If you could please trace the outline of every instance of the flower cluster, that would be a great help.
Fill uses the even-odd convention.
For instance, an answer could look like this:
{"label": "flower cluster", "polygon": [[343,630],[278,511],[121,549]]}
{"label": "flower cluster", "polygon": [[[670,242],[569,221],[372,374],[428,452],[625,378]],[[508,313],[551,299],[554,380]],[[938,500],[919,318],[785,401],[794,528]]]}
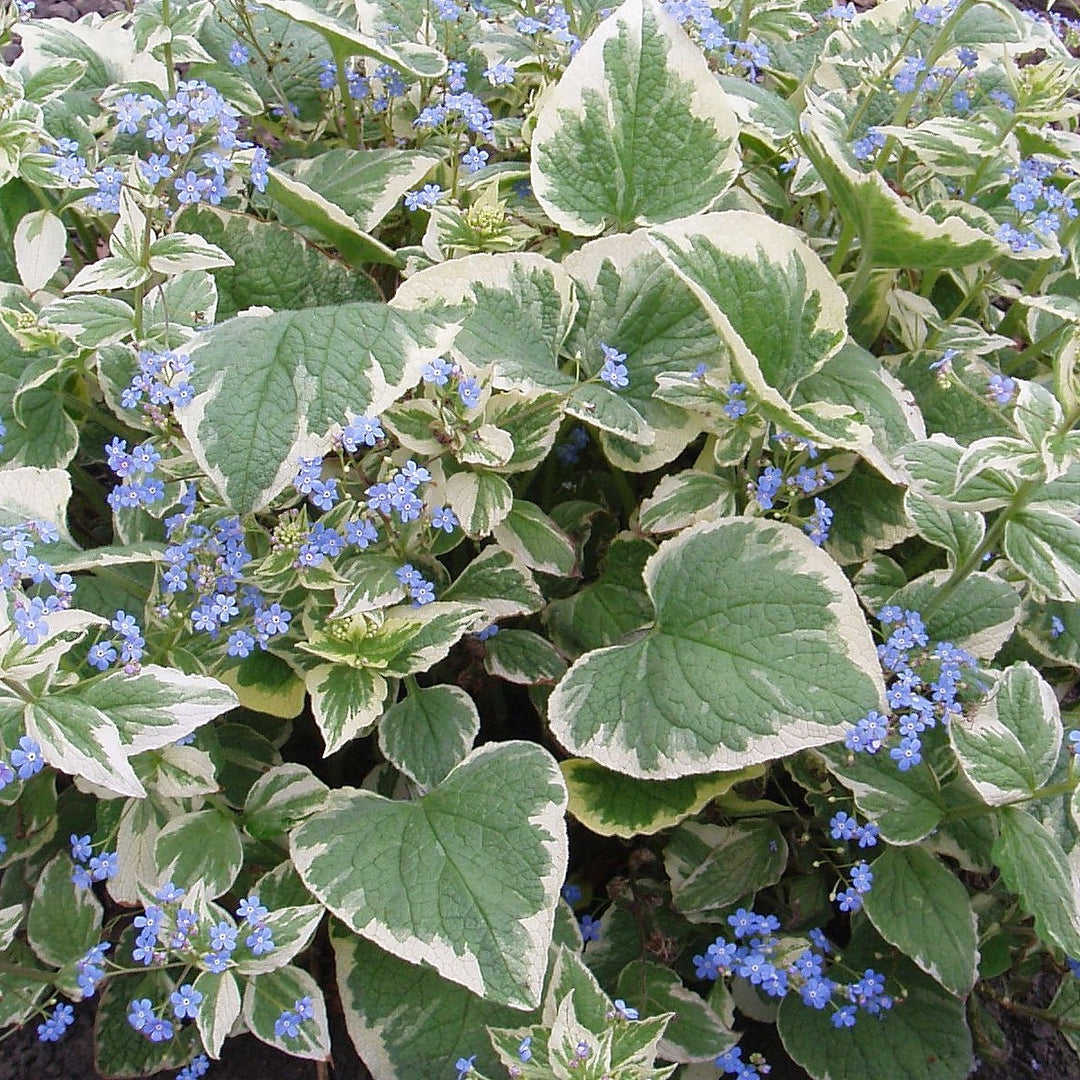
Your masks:
{"label": "flower cluster", "polygon": [[274,1032],[278,1037],[295,1038],[299,1037],[301,1024],[306,1020],[313,1019],[315,1015],[312,1000],[308,995],[295,1000],[292,1010],[284,1010],[274,1023]]}
{"label": "flower cluster", "polygon": [[426,580],[412,565],[407,563],[395,571],[396,577],[407,589],[415,607],[420,607],[435,600],[434,584]]}
{"label": "flower cluster", "polygon": [[123,662],[125,674],[136,674],[141,660],[144,654],[146,642],[134,616],[118,609],[110,623],[110,627],[118,637],[109,640],[99,641],[90,647],[87,656],[88,663],[100,671],[106,671],[118,658]]}
{"label": "flower cluster", "polygon": [[162,456],[150,440],[137,444],[128,452],[127,441],[115,436],[105,447],[108,467],[120,481],[107,496],[108,505],[115,513],[124,508],[129,509],[151,505],[165,499],[165,487],[163,481],[153,473]]}
{"label": "flower cluster", "polygon": [[42,1042],[58,1042],[65,1035],[68,1028],[74,1024],[74,1008],[69,1004],[61,1002],[56,1005],[52,1014],[46,1018],[44,1022],[38,1025],[37,1030],[38,1039]]}
{"label": "flower cluster", "polygon": [[[836,981],[825,968],[831,947],[820,930],[814,930],[809,934],[811,946],[784,965],[772,962],[789,954],[786,943],[776,936],[781,924],[774,915],[758,915],[741,907],[727,919],[735,941],[720,936],[701,954],[693,958],[698,978],[714,981],[720,977],[740,976],[771,997],[782,998],[796,990],[805,1005],[816,1010],[832,1009],[832,1024],[838,1028],[854,1026],[858,1008],[873,1016],[893,1006],[893,999],[884,993],[884,977],[868,968],[856,982],[847,984]],[[718,1058],[717,1067],[725,1067]]]}
{"label": "flower cluster", "polygon": [[[239,113],[217,90],[201,80],[180,81],[174,95],[163,102],[148,93],[127,92],[110,103],[117,135],[136,137],[150,151],[133,159],[140,175],[155,193],[180,207],[203,202],[218,206],[229,193],[228,179],[234,167],[233,156],[238,151],[250,151],[250,181],[260,192],[266,189],[268,161],[265,150],[239,137]],[[104,213],[117,213],[125,174],[116,164],[104,164],[91,174],[77,144],[69,140],[59,140],[57,148],[61,156],[50,170],[67,185],[95,188],[85,199],[89,208]]]}
{"label": "flower cluster", "polygon": [[878,656],[888,682],[886,698],[890,711],[888,716],[872,709],[846,734],[845,745],[853,752],[875,754],[896,736],[898,740],[888,752],[901,771],[907,771],[922,761],[922,734],[940,724],[945,726],[963,710],[957,697],[969,685],[964,672],[977,672],[977,662],[970,654],[948,642],[941,642],[931,647],[921,616],[916,612],[888,605],[881,609],[878,617],[882,628],[892,628],[886,641],[877,647]]}
{"label": "flower cluster", "polygon": [[1054,164],[1035,158],[1026,158],[1007,175],[1011,183],[1007,196],[1015,211],[1015,220],[1001,223],[996,236],[1017,253],[1044,248],[1046,239],[1056,236],[1061,230],[1064,222],[1077,217],[1080,213],[1072,198],[1065,195],[1051,182],[1055,172]]}
{"label": "flower cluster", "polygon": [[[0,547],[6,554],[0,566],[0,589],[12,592],[14,605],[13,619],[17,634],[27,644],[34,647],[49,634],[47,616],[70,607],[76,584],[69,574],[61,574],[33,553],[36,544],[51,544],[60,540],[57,527],[43,520],[30,520],[17,525],[0,527]],[[26,596],[26,582],[37,587],[38,595]],[[49,596],[40,595],[46,585],[53,589]]]}
{"label": "flower cluster", "polygon": [[770,62],[768,50],[763,44],[745,40],[738,40],[731,38],[722,23],[715,17],[714,6],[702,0],[664,0],[665,9],[698,40],[703,49],[712,54],[711,59],[717,64],[737,72],[743,73],[750,79],[756,78],[759,69],[767,66]]}
{"label": "flower cluster", "polygon": [[600,348],[604,358],[603,364],[599,373],[599,379],[615,389],[621,389],[629,385],[629,372],[625,363],[627,355],[604,343],[600,343]]}
{"label": "flower cluster", "polygon": [[126,409],[133,409],[141,405],[143,410],[156,425],[163,427],[169,415],[164,411],[167,407],[178,408],[189,404],[195,396],[195,389],[190,380],[193,370],[189,355],[171,350],[159,353],[143,349],[138,355],[139,371],[121,394],[121,406]]}
{"label": "flower cluster", "polygon": [[441,388],[449,386],[453,387],[460,402],[467,409],[475,408],[479,404],[482,388],[476,379],[466,376],[459,366],[439,357],[424,365],[421,370],[422,381],[425,385]]}
{"label": "flower cluster", "polygon": [[566,439],[558,443],[555,448],[555,454],[560,463],[567,466],[577,464],[580,460],[582,452],[589,443],[589,436],[586,430],[580,426],[574,426],[568,433]]}
{"label": "flower cluster", "polygon": [[75,864],[72,874],[72,880],[79,889],[89,889],[94,881],[104,881],[115,877],[119,871],[118,856],[116,852],[103,852],[99,855],[92,855],[91,839],[89,835],[80,836],[73,833],[70,837],[71,856]]}

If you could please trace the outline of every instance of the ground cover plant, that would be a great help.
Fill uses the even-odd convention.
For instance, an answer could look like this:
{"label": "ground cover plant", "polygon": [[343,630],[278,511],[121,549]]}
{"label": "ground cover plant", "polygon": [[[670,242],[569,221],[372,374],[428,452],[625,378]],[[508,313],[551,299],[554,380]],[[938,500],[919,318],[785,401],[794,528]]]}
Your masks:
{"label": "ground cover plant", "polygon": [[293,1056],[326,1059],[329,979],[357,1051],[378,1080],[400,1077],[759,1077],[769,1065],[738,1043],[744,1017],[775,1022],[786,1052],[813,1077],[955,1078],[1001,1050],[989,1004],[1038,973],[1060,981],[1047,1017],[1080,1047],[1080,821],[1076,677],[1080,661],[1080,247],[1076,26],[1063,17],[1032,18],[997,0],[887,1],[866,11],[809,0],[544,5],[444,0],[151,0],[106,19],[38,20],[21,0],[1,20],[22,53],[0,72],[0,1027],[62,1039],[79,1001],[96,998],[96,1065],[104,1076],[209,1075],[227,1037],[245,1031]]}

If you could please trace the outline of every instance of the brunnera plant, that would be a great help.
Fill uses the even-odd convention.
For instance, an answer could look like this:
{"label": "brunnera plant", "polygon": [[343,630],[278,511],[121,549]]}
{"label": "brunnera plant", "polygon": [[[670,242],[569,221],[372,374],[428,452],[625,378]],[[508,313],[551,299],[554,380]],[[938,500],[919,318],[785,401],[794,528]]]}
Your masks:
{"label": "brunnera plant", "polygon": [[58,1041],[84,999],[96,1001],[96,1065],[107,1076],[206,1075],[229,1035],[247,1031],[287,1053],[321,1061],[331,1053],[322,973],[332,969],[350,1038],[375,1077],[757,1077],[769,1066],[741,1037],[741,1015],[775,1022],[787,1053],[814,1077],[855,1078],[872,1058],[885,1080],[962,1078],[995,1041],[987,1004],[1040,971],[1061,977],[1048,1017],[1075,1041],[1080,941],[1074,679],[1080,663],[1080,398],[1075,25],[1058,16],[1037,21],[998,0],[887,1],[874,7],[627,0],[620,6],[377,0],[353,8],[304,0],[147,0],[130,13],[66,24],[7,7],[1,23],[22,54],[0,69],[0,949],[0,1027]]}

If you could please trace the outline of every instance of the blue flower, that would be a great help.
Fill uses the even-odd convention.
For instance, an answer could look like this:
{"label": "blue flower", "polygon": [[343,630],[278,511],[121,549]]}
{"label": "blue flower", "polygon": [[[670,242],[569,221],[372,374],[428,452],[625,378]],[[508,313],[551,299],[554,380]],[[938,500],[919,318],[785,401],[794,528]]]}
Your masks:
{"label": "blue flower", "polygon": [[238,41],[234,40],[230,47],[228,55],[229,63],[236,67],[240,67],[248,63],[250,59],[250,51],[248,47]]}
{"label": "blue flower", "polygon": [[19,747],[12,751],[10,755],[11,766],[16,769],[19,779],[26,781],[43,769],[44,763],[39,744],[29,737],[24,735],[19,740]]}
{"label": "blue flower", "polygon": [[481,391],[480,384],[474,379],[467,377],[459,381],[458,390],[458,395],[463,404],[468,408],[475,408],[479,402]]}
{"label": "blue flower", "polygon": [[473,1063],[475,1062],[476,1055],[467,1058],[461,1057],[455,1064],[458,1076],[458,1080],[473,1071]]}
{"label": "blue flower", "polygon": [[417,190],[407,192],[404,197],[405,207],[412,212],[421,209],[429,209],[435,206],[443,196],[443,191],[439,185],[430,183]]}
{"label": "blue flower", "polygon": [[384,438],[385,434],[377,418],[365,416],[354,416],[352,420],[342,433],[342,444],[347,451],[356,452],[361,444],[373,448],[378,441]]}
{"label": "blue flower", "polygon": [[603,365],[599,374],[600,379],[617,389],[623,388],[629,385],[628,369],[625,363],[627,355],[604,343],[600,343],[600,348],[604,357]]}
{"label": "blue flower", "polygon": [[587,914],[581,917],[580,926],[583,942],[596,941],[600,940],[601,930],[601,925],[599,921]]}
{"label": "blue flower", "polygon": [[74,1022],[74,1016],[73,1007],[66,1003],[58,1003],[51,1016],[47,1017],[44,1023],[37,1026],[38,1039],[43,1042],[58,1042]]}
{"label": "blue flower", "polygon": [[195,989],[191,984],[184,984],[171,994],[169,1000],[172,1005],[176,1019],[182,1020],[186,1017],[195,1018],[198,1012],[198,1007],[203,999],[203,994]]}

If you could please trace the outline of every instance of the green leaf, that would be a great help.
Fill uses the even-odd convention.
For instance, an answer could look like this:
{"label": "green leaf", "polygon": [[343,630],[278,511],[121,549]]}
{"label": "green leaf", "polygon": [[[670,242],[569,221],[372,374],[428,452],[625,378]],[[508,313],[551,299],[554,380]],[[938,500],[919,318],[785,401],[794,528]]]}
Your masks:
{"label": "green leaf", "polygon": [[475,254],[426,269],[406,280],[394,296],[394,308],[454,313],[462,322],[451,351],[453,357],[493,371],[492,385],[499,390],[536,391],[568,391],[576,385],[576,378],[559,370],[560,352],[576,312],[572,280],[562,266],[535,253]]}
{"label": "green leaf", "polygon": [[1049,1008],[1050,1015],[1064,1021],[1059,1028],[1061,1034],[1075,1053],[1080,1054],[1080,979],[1065,977],[1061,982]]}
{"label": "green leaf", "polygon": [[890,843],[899,844],[915,843],[930,834],[945,815],[946,809],[940,790],[927,767],[900,772],[892,759],[884,755],[853,755],[841,746],[819,751],[829,769],[854,795],[856,804],[863,815],[878,824],[882,837]]}
{"label": "green leaf", "polygon": [[66,853],[60,852],[46,865],[36,883],[27,918],[27,939],[36,954],[43,962],[59,967],[75,962],[100,940],[103,908],[92,890],[78,888],[72,880],[72,861]]}
{"label": "green leaf", "polygon": [[490,396],[486,405],[484,416],[486,420],[510,435],[513,443],[512,456],[496,470],[504,474],[528,471],[540,463],[552,449],[563,416],[561,395],[551,392],[530,392],[509,391]]}
{"label": "green leaf", "polygon": [[[904,512],[902,488],[894,484],[862,460],[858,460],[850,472],[824,495],[835,515],[825,548],[836,561],[845,566],[866,561],[875,551],[891,548],[909,537],[913,531]],[[811,501],[807,498],[803,504],[807,515],[811,512]]]}
{"label": "green leaf", "polygon": [[926,628],[931,640],[952,642],[981,658],[993,657],[1012,633],[1020,614],[1020,600],[1015,588],[991,574],[976,572],[967,576],[940,605],[935,598],[949,576],[949,571],[939,570],[926,574],[893,593],[888,602],[916,611],[927,610]]}
{"label": "green leaf", "polygon": [[770,821],[750,821],[735,826],[723,826],[686,821],[672,833],[664,853],[665,866],[671,879],[672,899],[677,910],[694,922],[715,922],[726,908],[779,880],[787,863],[788,854],[787,845],[776,824]]}
{"label": "green leaf", "polygon": [[458,472],[450,477],[445,486],[444,493],[447,503],[457,516],[466,535],[476,539],[490,535],[509,513],[513,504],[513,493],[509,484],[502,476],[492,472],[483,471],[473,472]]}
{"label": "green leaf", "polygon": [[1015,567],[1048,598],[1069,602],[1080,602],[1080,525],[1065,513],[1047,508],[1027,508],[1011,516],[1005,527],[1003,550]]}
{"label": "green leaf", "polygon": [[642,538],[626,534],[613,539],[607,551],[600,579],[565,599],[550,603],[542,613],[554,643],[564,655],[575,656],[589,649],[612,644],[624,635],[641,628],[651,621],[654,607],[644,589],[642,572],[647,560],[656,550],[653,544]]}
{"label": "green leaf", "polygon": [[735,488],[731,481],[724,477],[694,469],[690,469],[679,473],[662,477],[651,495],[640,504],[639,526],[643,531],[654,534],[678,531],[688,526],[733,515],[736,510]]}
{"label": "green leaf", "polygon": [[198,233],[230,255],[235,265],[217,270],[213,276],[218,290],[218,320],[224,320],[249,307],[264,305],[279,311],[378,299],[377,289],[369,278],[326,255],[293,231],[276,222],[202,207],[186,210],[180,220],[186,230]]}
{"label": "green leaf", "polygon": [[322,34],[327,41],[338,62],[349,56],[361,56],[370,57],[406,73],[423,78],[436,78],[446,71],[446,60],[436,49],[407,42],[393,46],[385,45],[375,38],[360,32],[344,22],[298,0],[270,0],[264,6]]}
{"label": "green leaf", "polygon": [[3,458],[5,467],[24,466],[42,468],[65,467],[75,454],[78,444],[78,429],[64,409],[58,380],[20,393],[19,418],[16,417],[14,399],[30,358],[5,329],[0,328],[0,419],[7,429],[3,441]]}
{"label": "green leaf", "polygon": [[873,862],[873,888],[864,897],[864,908],[870,920],[881,935],[907,955],[944,987],[960,997],[966,996],[976,980],[978,953],[975,915],[966,889],[953,873],[920,845],[902,847],[888,846]]}
{"label": "green leaf", "polygon": [[329,788],[305,766],[290,762],[271,769],[258,779],[252,787],[244,804],[243,823],[245,829],[250,835],[259,839],[270,839],[281,837],[320,807]]}
{"label": "green leaf", "polygon": [[331,920],[331,934],[338,988],[348,1032],[357,1052],[381,1080],[415,1080],[419,1077],[443,1075],[449,1063],[476,1055],[475,1068],[495,1076],[498,1060],[490,1048],[486,1032],[487,1025],[509,1025],[528,1021],[532,1015],[479,997],[463,987],[440,976],[433,968],[405,962]]}
{"label": "green leaf", "polygon": [[738,167],[735,116],[700,51],[656,0],[626,0],[585,42],[552,91],[541,102],[532,144],[531,185],[544,211],[558,226],[578,235],[595,235],[612,224],[625,233],[632,225],[671,220],[710,208],[732,183]]}
{"label": "green leaf", "polygon": [[435,787],[467,756],[480,730],[480,718],[475,704],[467,692],[456,686],[438,685],[409,691],[407,696],[386,710],[379,725],[379,746],[387,760],[425,790]]}
{"label": "green leaf", "polygon": [[911,395],[877,358],[850,340],[818,370],[800,382],[795,403],[820,401],[851,406],[871,429],[873,439],[859,451],[875,469],[894,483],[906,483],[907,475],[895,465],[899,451],[912,442],[926,437],[926,428],[921,414]]}
{"label": "green leaf", "polygon": [[510,552],[496,545],[490,545],[482,551],[462,572],[449,588],[443,591],[440,600],[464,603],[482,608],[490,621],[536,611],[543,607],[544,599],[527,568]]}
{"label": "green leaf", "polygon": [[636,835],[652,835],[698,813],[713,799],[729,791],[734,785],[762,774],[761,767],[726,773],[714,773],[671,780],[641,780],[611,771],[587,759],[571,758],[560,763],[569,793],[569,812],[592,832],[605,836],[617,836],[628,839]]}
{"label": "green leaf", "polygon": [[655,396],[659,376],[669,372],[693,372],[699,363],[717,365],[722,346],[712,323],[688,285],[672,273],[644,231],[594,240],[568,256],[562,264],[574,279],[579,310],[565,351],[581,356],[584,373],[595,377],[601,369],[603,358],[598,343],[603,342],[626,353],[630,384],[617,394],[641,416],[655,436],[651,443],[629,442],[604,432],[600,439],[610,460],[618,467],[638,472],[654,469],[674,459],[699,432],[699,422],[690,413]]}
{"label": "green leaf", "polygon": [[798,232],[761,215],[736,210],[705,215],[650,230],[649,235],[672,267],[693,289],[732,354],[736,372],[762,401],[783,413],[790,412],[789,396],[802,381],[822,368],[839,349],[846,333],[846,298],[825,267]]}
{"label": "green leaf", "polygon": [[399,205],[406,191],[416,187],[440,160],[440,155],[423,150],[378,149],[362,150],[336,147],[310,158],[296,158],[283,166],[289,173],[349,215],[360,229],[370,233],[389,212]]}
{"label": "green leaf", "polygon": [[135,764],[143,770],[143,783],[162,798],[177,799],[190,798],[202,795],[216,794],[219,790],[213,761],[208,753],[195,747],[171,744],[153,753],[149,761],[143,760]]}
{"label": "green leaf", "polygon": [[1007,887],[1019,897],[1021,907],[1035,918],[1035,928],[1043,940],[1061,949],[1069,956],[1080,956],[1080,907],[1076,874],[1063,850],[1044,825],[1022,809],[1004,806],[998,813],[999,835],[993,847],[993,858]]}
{"label": "green leaf", "polygon": [[641,1016],[674,1015],[659,1043],[659,1056],[668,1061],[685,1062],[712,1062],[717,1054],[729,1048],[736,1040],[736,1036],[704,999],[685,987],[679,975],[670,968],[645,960],[631,962],[620,974],[617,989],[621,998],[639,1010]]}
{"label": "green leaf", "polygon": [[887,977],[887,993],[903,988],[904,1000],[878,1018],[860,1015],[853,1028],[835,1029],[829,1010],[808,1009],[796,995],[790,995],[781,1003],[777,1027],[785,1049],[815,1080],[845,1080],[866,1075],[870,1066],[874,1080],[966,1080],[972,1065],[971,1037],[965,1019],[963,1002],[902,958],[881,957],[882,948],[873,948],[864,936],[845,952],[844,961],[855,972],[870,966]]}
{"label": "green leaf", "polygon": [[441,353],[443,342],[428,319],[376,304],[358,303],[341,306],[236,318],[206,332],[193,379],[199,392],[193,404],[179,411],[179,418],[196,459],[235,511],[245,512],[264,507],[293,480],[297,457],[329,449],[331,428],[355,414],[376,415],[419,379],[420,366]]}
{"label": "green leaf", "polygon": [[1063,734],[1059,705],[1052,687],[1025,661],[1008,667],[991,695],[978,703],[969,716],[954,718],[949,727],[949,736],[960,766],[985,803],[996,807],[1032,796],[1047,782],[1058,760]]}
{"label": "green leaf", "polygon": [[287,215],[300,220],[334,246],[344,259],[356,270],[364,270],[370,262],[398,266],[400,258],[391,248],[359,228],[343,210],[306,185],[276,168],[270,168],[267,177],[267,191],[273,201],[285,209]]}
{"label": "green leaf", "polygon": [[513,553],[530,569],[565,577],[571,576],[576,564],[576,552],[568,536],[535,504],[515,498],[508,514],[493,530],[494,539],[503,547]]}
{"label": "green leaf", "polygon": [[[330,1060],[330,1040],[323,993],[317,982],[305,971],[291,964],[248,980],[243,996],[242,1015],[250,1031],[260,1040],[285,1052],[291,1056],[315,1060]],[[275,1033],[275,1023],[285,1011],[294,1009],[295,1001],[305,997],[310,997],[314,1018],[301,1022],[298,1036],[292,1038]]]}
{"label": "green leaf", "polygon": [[914,488],[908,488],[904,498],[905,512],[920,535],[928,541],[948,551],[950,568],[957,566],[971,556],[985,535],[985,521],[981,514],[948,506],[919,492]]}
{"label": "green leaf", "polygon": [[502,630],[484,642],[484,666],[488,674],[515,683],[526,685],[554,685],[565,672],[568,664],[546,639],[530,630]]}
{"label": "green leaf", "polygon": [[549,699],[549,722],[554,734],[570,751],[632,776],[659,780],[753,764],[837,739],[845,724],[883,699],[880,667],[854,592],[835,564],[795,527],[779,523],[739,518],[695,526],[663,544],[644,568],[646,588],[655,605],[655,625],[637,640],[585,655],[574,663]]}
{"label": "green leaf", "polygon": [[305,682],[311,697],[311,705],[315,720],[325,743],[324,757],[334,753],[348,742],[369,732],[382,714],[388,690],[387,682],[377,671],[362,667],[358,668],[337,664],[320,664],[305,673]]}
{"label": "green leaf", "polygon": [[[555,908],[566,867],[565,788],[555,762],[538,746],[521,742],[492,743],[472,752],[439,786],[413,802],[395,802],[366,791],[338,790],[329,795],[326,808],[292,832],[292,860],[308,888],[351,929],[405,960],[430,963],[440,974],[493,1001],[526,1009],[538,1004]],[[362,864],[355,860],[356,851],[364,851]]]}
{"label": "green leaf", "polygon": [[48,210],[38,210],[22,217],[15,230],[13,239],[15,260],[20,279],[25,289],[32,294],[45,286],[59,268],[67,249],[67,230],[60,218]]}
{"label": "green leaf", "polygon": [[211,1058],[218,1059],[224,1042],[240,1015],[241,1001],[239,986],[235,975],[230,970],[217,974],[204,970],[196,977],[193,988],[204,996],[196,1016],[196,1026],[207,1053]]}
{"label": "green leaf", "polygon": [[119,299],[88,295],[60,299],[53,302],[42,310],[40,318],[43,323],[56,329],[84,347],[93,348],[102,345],[115,343],[131,333],[134,327],[134,312],[130,305]]}
{"label": "green leaf", "polygon": [[234,690],[242,706],[253,711],[287,719],[295,718],[303,710],[306,699],[305,687],[302,681],[285,661],[271,653],[257,651],[239,664],[221,673],[221,680]]}
{"label": "green leaf", "polygon": [[865,171],[852,158],[849,142],[843,136],[846,120],[828,100],[807,90],[807,107],[802,114],[803,146],[844,219],[854,227],[860,243],[860,257],[869,267],[925,269],[960,267],[986,262],[998,253],[1000,243],[953,214],[940,222],[906,204],[877,170]]}
{"label": "green leaf", "polygon": [[172,818],[158,835],[154,845],[154,857],[157,865],[159,882],[200,882],[210,899],[220,896],[231,888],[241,868],[243,857],[240,833],[232,818],[215,808],[185,814]]}
{"label": "green leaf", "polygon": [[155,665],[146,665],[135,675],[113,674],[80,688],[79,695],[82,702],[97,708],[115,723],[127,755],[164,747],[191,734],[205,724],[238,704],[233,692],[215,679]]}
{"label": "green leaf", "polygon": [[45,761],[55,768],[90,781],[120,795],[145,796],[145,790],[134,774],[116,726],[103,712],[78,698],[77,690],[51,696],[25,706],[26,733],[39,744]]}
{"label": "green leaf", "polygon": [[149,246],[149,268],[157,273],[172,275],[194,270],[208,270],[232,265],[233,261],[229,255],[197,234],[174,232],[161,237]]}

